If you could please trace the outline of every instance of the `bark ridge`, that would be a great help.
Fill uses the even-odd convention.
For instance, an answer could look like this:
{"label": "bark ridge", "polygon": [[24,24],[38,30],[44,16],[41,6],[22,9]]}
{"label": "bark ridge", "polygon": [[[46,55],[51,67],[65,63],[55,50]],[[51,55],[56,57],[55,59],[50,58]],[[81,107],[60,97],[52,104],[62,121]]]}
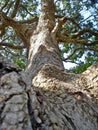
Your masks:
{"label": "bark ridge", "polygon": [[54,65],[49,64],[45,64],[41,69],[36,75],[32,81],[32,85],[30,86],[26,73],[19,69],[17,66],[13,65],[7,60],[4,57],[0,56],[0,130],[98,130],[98,111],[97,102],[98,94],[97,90],[98,84],[98,65],[97,63],[88,68],[84,73],[76,75],[74,74],[65,72]]}

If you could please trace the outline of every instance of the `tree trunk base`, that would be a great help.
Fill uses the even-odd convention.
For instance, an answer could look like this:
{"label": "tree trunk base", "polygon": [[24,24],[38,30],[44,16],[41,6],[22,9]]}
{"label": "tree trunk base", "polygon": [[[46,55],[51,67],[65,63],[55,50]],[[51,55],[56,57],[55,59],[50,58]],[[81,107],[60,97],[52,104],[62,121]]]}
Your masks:
{"label": "tree trunk base", "polygon": [[[85,75],[86,83],[87,85],[88,79],[86,73],[80,77],[80,75],[70,74],[67,73],[52,65],[48,64],[44,65],[44,66],[38,73],[34,78],[32,82],[32,86],[30,86],[29,81],[26,74],[22,71],[18,71],[17,68],[10,67],[10,72],[8,72],[8,65],[11,66],[6,62],[2,61],[2,65],[0,69],[1,74],[0,83],[0,130],[98,130],[98,115],[97,104],[96,104],[91,100],[90,96],[87,96],[88,93],[82,91],[84,86],[83,85],[82,77]],[[94,82],[90,84],[94,86],[94,91],[97,86],[98,81],[95,72],[94,72],[93,76],[92,76],[95,82]],[[96,81],[95,79],[94,77],[96,77]],[[91,81],[90,78],[89,81]],[[98,70],[97,68],[96,71]]]}

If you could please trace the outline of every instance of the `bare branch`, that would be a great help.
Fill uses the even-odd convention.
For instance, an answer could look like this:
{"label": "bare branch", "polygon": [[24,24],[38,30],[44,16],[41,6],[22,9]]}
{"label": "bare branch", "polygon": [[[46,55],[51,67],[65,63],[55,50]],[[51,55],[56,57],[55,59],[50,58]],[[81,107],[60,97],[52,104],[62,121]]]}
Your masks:
{"label": "bare branch", "polygon": [[27,23],[30,24],[34,22],[38,22],[38,17],[36,15],[34,18],[27,20],[19,21],[19,23],[23,24]]}
{"label": "bare branch", "polygon": [[62,61],[67,62],[73,63],[77,65],[80,65],[80,63],[75,62],[77,61],[67,60],[63,58]]}
{"label": "bare branch", "polygon": [[68,20],[75,24],[77,26],[78,26],[79,29],[81,29],[79,25],[74,21],[74,18],[70,18],[70,17],[65,16],[63,17],[58,18],[58,21],[57,21],[55,26],[53,30],[52,31],[52,35],[55,36],[56,36],[57,33],[64,23]]}
{"label": "bare branch", "polygon": [[86,29],[83,29],[80,31],[71,35],[72,38],[75,38],[84,34],[84,33],[88,33],[87,32],[95,36],[98,36],[98,32],[96,31],[94,31],[88,28],[84,28]]}
{"label": "bare branch", "polygon": [[29,15],[33,16],[33,14],[32,13],[28,11],[26,7],[22,5],[19,6],[22,7]]}
{"label": "bare branch", "polygon": [[[35,17],[30,20],[20,21],[16,21],[9,17],[4,13],[0,11],[0,15],[2,23],[3,23],[7,26],[10,26],[14,28],[20,29],[22,26],[21,25],[26,23],[29,24],[34,23],[32,22],[37,22],[38,21],[38,17]],[[0,25],[0,28],[2,28],[2,25]],[[26,28],[27,28],[27,27],[26,26]]]}
{"label": "bare branch", "polygon": [[56,37],[57,41],[60,42],[65,42],[69,43],[80,44],[88,46],[92,46],[98,44],[98,40],[94,41],[91,41],[87,39],[83,39],[73,38],[59,34],[57,34]]}
{"label": "bare branch", "polygon": [[87,50],[90,50],[96,52],[94,51],[98,52],[98,49],[96,48],[87,48]]}
{"label": "bare branch", "polygon": [[[33,26],[33,23],[31,24],[26,23],[28,24],[24,23],[23,25],[21,22],[16,21],[11,18],[7,16],[6,15],[5,13],[1,12],[0,12],[2,23],[6,26],[10,26],[14,28],[18,37],[20,37],[24,43],[25,46],[29,46],[29,42],[28,37],[29,39],[31,35],[36,27],[36,23],[35,25],[36,21]],[[36,20],[34,19],[33,19],[34,21]],[[1,28],[3,27],[1,26],[0,26]]]}
{"label": "bare branch", "polygon": [[92,17],[93,15],[92,14],[85,19],[80,22],[80,24],[84,22],[88,19]]}
{"label": "bare branch", "polygon": [[16,1],[13,12],[11,15],[11,18],[14,18],[15,17],[19,6],[20,0],[16,0]]}
{"label": "bare branch", "polygon": [[12,26],[17,27],[17,24],[19,27],[19,23],[18,22],[13,20],[13,19],[9,17],[4,13],[0,11],[0,15],[2,23],[4,23],[6,27],[7,26],[11,26],[14,27]]}
{"label": "bare branch", "polygon": [[64,61],[65,61],[71,58],[77,51],[85,49],[83,48],[77,48],[75,49],[74,49],[72,53],[66,58],[63,57]]}
{"label": "bare branch", "polygon": [[[56,14],[55,18],[68,20],[72,22],[74,24],[80,29],[82,28],[79,26],[80,25],[76,23],[75,20],[77,19],[78,15],[75,15],[77,16],[70,18],[72,17],[64,16],[60,16],[62,15],[58,16]],[[64,24],[64,23],[65,22],[61,23]]]}
{"label": "bare branch", "polygon": [[24,46],[17,46],[12,43],[8,43],[4,42],[6,43],[2,42],[4,43],[0,42],[0,46],[4,46],[8,47],[12,49],[17,49],[19,50],[27,47]]}
{"label": "bare branch", "polygon": [[57,37],[57,41],[62,42],[72,43],[83,44],[87,44],[88,42],[88,40],[86,39],[78,39],[72,38],[59,34],[58,33],[56,39]]}
{"label": "bare branch", "polygon": [[59,21],[57,21],[55,26],[53,30],[52,31],[52,35],[56,36],[57,33],[61,27],[63,23],[64,23],[68,20],[64,17],[61,18],[57,20]]}

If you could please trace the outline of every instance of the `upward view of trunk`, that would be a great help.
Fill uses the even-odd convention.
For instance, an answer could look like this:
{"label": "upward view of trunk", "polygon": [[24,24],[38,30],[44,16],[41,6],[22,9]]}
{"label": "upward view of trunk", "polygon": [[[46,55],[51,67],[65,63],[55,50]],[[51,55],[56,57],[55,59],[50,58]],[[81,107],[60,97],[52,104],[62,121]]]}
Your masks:
{"label": "upward view of trunk", "polygon": [[25,72],[22,71],[17,67],[13,65],[3,57],[0,54],[0,130],[98,130],[98,105],[97,101],[98,97],[98,65],[97,63],[88,68],[84,73],[80,74],[74,74],[65,72],[62,62],[60,58],[60,54],[54,32],[53,31],[55,25],[54,14],[55,10],[54,5],[54,0],[42,0],[41,13],[39,19],[38,24],[30,39],[30,43],[28,61],[28,65]]}
{"label": "upward view of trunk", "polygon": [[59,56],[60,52],[59,51],[58,46],[56,42],[53,37],[51,32],[52,32],[54,25],[54,10],[55,12],[54,7],[53,0],[46,1],[44,0],[42,2],[42,10],[41,14],[39,18],[39,20],[37,28],[34,33],[32,37],[31,38],[31,42],[29,56],[29,64],[27,70],[28,76],[29,74],[31,79],[32,79],[42,67],[46,64],[54,65],[58,67],[63,70],[63,65],[61,60]]}

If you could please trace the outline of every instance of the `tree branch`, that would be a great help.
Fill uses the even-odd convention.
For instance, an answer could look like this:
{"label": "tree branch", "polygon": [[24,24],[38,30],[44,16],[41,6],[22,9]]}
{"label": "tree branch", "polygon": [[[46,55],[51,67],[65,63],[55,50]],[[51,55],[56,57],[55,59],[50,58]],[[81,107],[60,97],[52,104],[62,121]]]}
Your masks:
{"label": "tree branch", "polygon": [[74,18],[70,18],[70,17],[65,16],[63,17],[58,18],[58,21],[57,21],[55,26],[53,30],[52,31],[52,35],[55,36],[56,36],[56,35],[59,30],[60,28],[61,30],[62,25],[68,20],[75,24],[77,26],[78,26],[79,29],[81,29],[79,25],[74,21]]}
{"label": "tree branch", "polygon": [[0,11],[1,22],[4,24],[5,24],[5,26],[17,27],[18,26],[19,28],[19,23],[18,22],[13,20],[13,19],[9,17],[4,13]]}
{"label": "tree branch", "polygon": [[53,30],[52,31],[52,35],[55,36],[56,36],[57,33],[61,27],[63,23],[64,23],[68,20],[64,17],[61,18],[57,20],[59,21],[57,21],[55,26]]}
{"label": "tree branch", "polygon": [[[36,24],[33,25],[33,22],[32,24],[28,24],[24,23],[24,24],[20,22],[16,21],[15,21],[11,18],[7,16],[6,15],[5,13],[1,12],[0,11],[1,19],[2,23],[6,26],[10,26],[14,28],[16,32],[17,36],[19,36],[22,40],[24,42],[25,46],[29,46],[29,39],[31,35],[36,27]],[[2,26],[0,26],[1,30],[2,28]],[[34,19],[33,19],[34,21],[36,20]]]}
{"label": "tree branch", "polygon": [[98,44],[98,40],[88,43],[84,44],[87,46],[92,46]]}
{"label": "tree branch", "polygon": [[[20,29],[22,27],[23,24],[27,23],[27,24],[30,24],[34,22],[37,22],[38,21],[38,17],[34,17],[33,19],[30,20],[25,20],[25,21],[16,21],[6,15],[6,14],[0,11],[1,22],[4,23],[6,26],[10,26],[16,29],[17,28]],[[0,30],[2,28],[2,25],[0,25]],[[25,25],[26,26],[26,25]],[[26,28],[27,28],[27,27]]]}
{"label": "tree branch", "polygon": [[81,64],[79,63],[78,63],[75,61],[67,60],[63,58],[62,61],[67,62],[73,63],[79,65]]}
{"label": "tree branch", "polygon": [[16,16],[17,12],[20,2],[20,0],[16,0],[16,1],[13,12],[11,15],[11,18],[14,18]]}
{"label": "tree branch", "polygon": [[76,52],[80,50],[85,50],[83,51],[88,50],[89,50],[98,52],[98,49],[94,48],[83,48],[82,47],[74,49],[72,53],[66,58],[63,57],[62,60],[65,61],[66,61],[72,57]]}
{"label": "tree branch", "polygon": [[65,42],[69,43],[80,44],[88,46],[90,46],[98,44],[98,40],[94,41],[91,41],[87,39],[83,39],[71,38],[70,37],[59,34],[57,34],[56,37],[57,41],[60,42]]}
{"label": "tree branch", "polygon": [[93,16],[92,14],[85,19],[80,22],[80,24],[84,22],[88,19]]}
{"label": "tree branch", "polygon": [[30,24],[34,22],[38,22],[38,17],[36,15],[34,18],[26,20],[20,21],[18,22],[22,24],[28,23],[29,24]]}
{"label": "tree branch", "polygon": [[75,49],[74,49],[72,53],[66,58],[63,57],[63,61],[65,61],[71,58],[77,51],[85,49],[83,48],[77,48]]}
{"label": "tree branch", "polygon": [[0,42],[0,46],[4,46],[8,47],[12,49],[16,49],[20,50],[26,48],[25,46],[17,46],[12,43],[8,43],[4,42],[6,43],[2,42],[4,43]]}
{"label": "tree branch", "polygon": [[83,44],[87,44],[88,42],[88,40],[86,39],[78,39],[72,38],[59,34],[58,33],[56,39],[57,37],[57,41],[62,42],[72,43]]}
{"label": "tree branch", "polygon": [[28,11],[26,7],[22,5],[19,6],[22,7],[29,15],[33,16],[33,14],[32,13]]}
{"label": "tree branch", "polygon": [[98,32],[96,31],[94,31],[88,28],[84,28],[86,29],[83,29],[78,32],[71,35],[72,38],[77,38],[79,36],[83,35],[83,34],[88,32],[89,33],[95,36],[98,36]]}
{"label": "tree branch", "polygon": [[[80,29],[82,28],[79,26],[80,25],[75,22],[76,18],[77,20],[78,15],[75,15],[77,16],[70,18],[72,17],[64,16],[59,15],[61,16],[58,15],[55,15],[55,19],[56,18],[63,20],[61,19],[65,20],[63,19],[68,20],[70,21],[74,24]],[[63,23],[64,25],[64,22]]]}

